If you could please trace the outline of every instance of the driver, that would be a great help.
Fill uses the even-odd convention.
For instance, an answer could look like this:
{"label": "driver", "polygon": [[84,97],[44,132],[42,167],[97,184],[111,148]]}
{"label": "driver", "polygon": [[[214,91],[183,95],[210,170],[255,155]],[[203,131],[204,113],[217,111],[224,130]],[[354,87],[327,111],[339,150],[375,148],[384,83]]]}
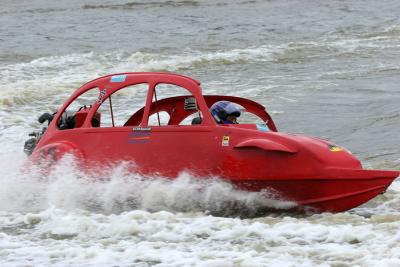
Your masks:
{"label": "driver", "polygon": [[241,114],[241,112],[240,107],[236,104],[229,101],[218,101],[211,106],[210,111],[212,115],[218,124],[238,124],[237,119]]}

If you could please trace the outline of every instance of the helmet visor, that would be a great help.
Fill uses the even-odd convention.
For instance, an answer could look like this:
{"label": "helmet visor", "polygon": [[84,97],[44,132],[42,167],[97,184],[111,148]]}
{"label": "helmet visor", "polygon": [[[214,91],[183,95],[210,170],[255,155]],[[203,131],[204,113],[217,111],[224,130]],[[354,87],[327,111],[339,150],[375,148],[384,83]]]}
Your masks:
{"label": "helmet visor", "polygon": [[240,117],[241,113],[240,107],[236,104],[232,103],[230,103],[224,108],[225,112],[226,110],[227,116],[231,116]]}

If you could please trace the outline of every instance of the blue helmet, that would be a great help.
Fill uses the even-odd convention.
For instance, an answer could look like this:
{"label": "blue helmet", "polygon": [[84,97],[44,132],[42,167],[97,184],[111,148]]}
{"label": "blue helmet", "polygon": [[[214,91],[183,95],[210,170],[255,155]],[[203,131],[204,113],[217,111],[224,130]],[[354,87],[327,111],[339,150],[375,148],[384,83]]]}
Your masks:
{"label": "blue helmet", "polygon": [[218,123],[230,124],[234,124],[236,122],[233,122],[227,119],[227,117],[232,116],[238,117],[242,114],[241,113],[240,107],[236,104],[228,101],[218,101],[211,106],[210,111],[212,115]]}

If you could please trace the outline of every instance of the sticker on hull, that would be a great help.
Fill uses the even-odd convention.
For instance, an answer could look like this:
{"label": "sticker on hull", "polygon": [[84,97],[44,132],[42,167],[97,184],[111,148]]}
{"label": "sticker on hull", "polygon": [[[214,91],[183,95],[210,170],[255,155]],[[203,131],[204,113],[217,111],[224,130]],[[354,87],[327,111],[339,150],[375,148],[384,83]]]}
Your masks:
{"label": "sticker on hull", "polygon": [[117,83],[124,82],[126,79],[126,75],[116,75],[112,76],[110,81],[113,83]]}
{"label": "sticker on hull", "polygon": [[151,134],[152,132],[149,130],[143,130],[143,128],[142,127],[139,131],[138,128],[134,128],[134,131],[128,134],[128,144],[143,144],[148,143],[151,139]]}
{"label": "sticker on hull", "polygon": [[329,145],[329,150],[332,152],[338,152],[343,151],[343,148],[340,147],[335,145]]}
{"label": "sticker on hull", "polygon": [[229,146],[229,143],[230,137],[225,135],[224,137],[223,135],[222,142],[222,146]]}

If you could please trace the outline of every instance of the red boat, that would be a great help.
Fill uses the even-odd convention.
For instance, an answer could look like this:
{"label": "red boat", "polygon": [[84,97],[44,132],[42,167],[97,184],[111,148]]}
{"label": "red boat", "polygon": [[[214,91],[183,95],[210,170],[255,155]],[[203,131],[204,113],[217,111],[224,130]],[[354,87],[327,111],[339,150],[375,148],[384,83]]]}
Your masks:
{"label": "red boat", "polygon": [[[272,119],[263,106],[251,100],[239,97],[215,95],[203,95],[199,82],[191,78],[171,73],[122,73],[102,77],[86,83],[73,94],[55,114],[44,114],[38,119],[42,123],[48,120],[49,126],[26,142],[25,149],[33,161],[51,162],[59,159],[68,152],[75,155],[84,168],[98,170],[117,162],[125,161],[134,163],[134,171],[144,174],[154,174],[173,178],[183,171],[187,171],[198,177],[219,177],[230,182],[240,190],[275,192],[280,200],[293,201],[302,209],[310,208],[316,212],[340,212],[359,206],[383,192],[399,175],[399,171],[364,170],[360,162],[347,150],[328,141],[302,135],[278,132]],[[241,108],[240,124],[225,124],[217,121],[209,109],[221,101],[228,101]]]}

